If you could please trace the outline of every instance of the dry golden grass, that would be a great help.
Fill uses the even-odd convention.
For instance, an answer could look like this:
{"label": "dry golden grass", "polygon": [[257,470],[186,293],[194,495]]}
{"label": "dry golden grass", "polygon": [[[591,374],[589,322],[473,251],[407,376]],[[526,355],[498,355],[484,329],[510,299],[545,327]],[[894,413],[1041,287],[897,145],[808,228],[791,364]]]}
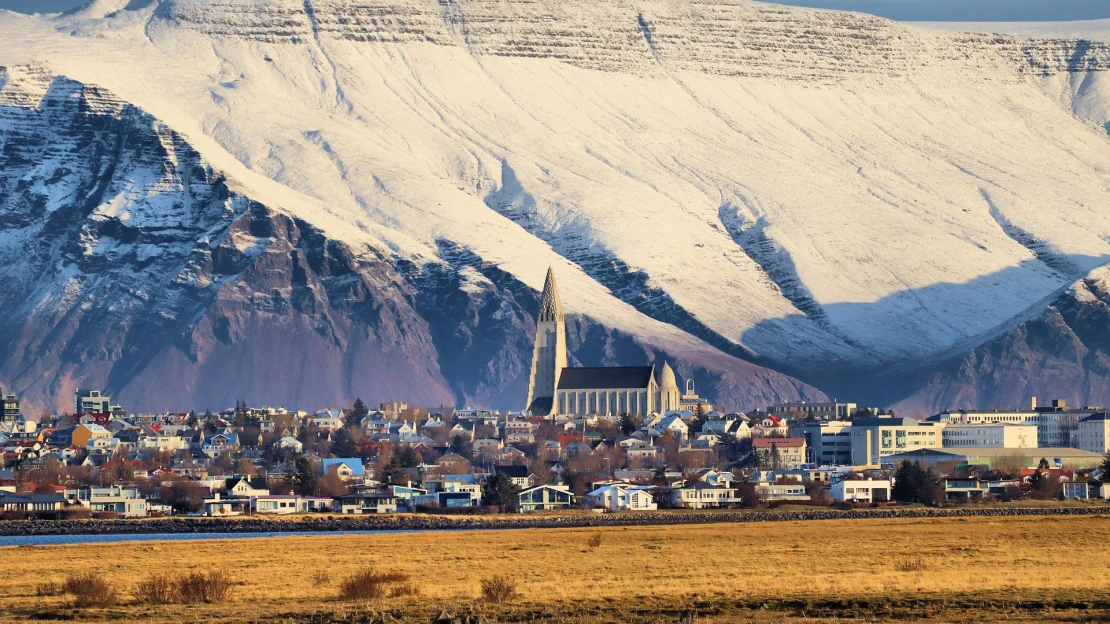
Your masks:
{"label": "dry golden grass", "polygon": [[[1109,560],[1110,520],[1105,517],[1030,517],[761,523],[583,529],[556,529],[360,536],[329,535],[167,543],[163,542],[0,549],[5,571],[0,577],[0,621],[58,618],[137,620],[152,622],[205,621],[298,621],[314,613],[317,621],[343,621],[352,610],[385,610],[405,620],[426,622],[442,608],[522,621],[532,618],[576,622],[664,621],[695,618],[701,622],[778,621],[815,617],[949,621],[1106,619],[1110,614]],[[134,606],[133,588],[153,571],[183,573],[224,569],[236,585],[227,603],[161,607]],[[36,596],[36,584],[61,583],[69,570],[97,569],[121,592],[122,605],[105,609],[74,610],[68,596]],[[367,568],[409,575],[419,596],[380,599],[372,604],[352,604],[338,600],[341,580]],[[507,605],[493,606],[480,602],[481,581],[499,573],[517,579],[519,597]],[[587,545],[595,533],[604,536],[597,547]]]}

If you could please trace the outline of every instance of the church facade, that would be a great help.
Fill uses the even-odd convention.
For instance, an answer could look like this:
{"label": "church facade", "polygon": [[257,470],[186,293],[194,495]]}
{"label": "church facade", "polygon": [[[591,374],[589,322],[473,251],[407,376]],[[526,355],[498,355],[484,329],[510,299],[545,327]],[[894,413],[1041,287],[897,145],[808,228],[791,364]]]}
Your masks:
{"label": "church facade", "polygon": [[622,367],[567,367],[565,320],[553,270],[549,269],[540,303],[526,409],[535,416],[602,415],[638,414],[642,416],[684,408],[674,372],[666,362],[659,370],[654,366]]}

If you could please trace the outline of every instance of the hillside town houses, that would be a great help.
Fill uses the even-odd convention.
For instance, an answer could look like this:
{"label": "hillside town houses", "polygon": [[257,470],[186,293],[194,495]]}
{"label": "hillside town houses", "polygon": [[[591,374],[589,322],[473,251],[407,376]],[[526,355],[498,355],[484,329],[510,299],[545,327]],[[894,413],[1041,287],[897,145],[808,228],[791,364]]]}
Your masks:
{"label": "hillside town houses", "polygon": [[307,411],[237,406],[218,412],[129,413],[98,390],[77,389],[71,413],[26,419],[14,394],[0,390],[4,408],[0,431],[0,513],[134,518],[170,514],[239,515],[315,513],[433,513],[544,512],[580,508],[606,512],[724,508],[762,504],[886,505],[896,500],[899,469],[907,463],[934,471],[940,495],[954,502],[1036,495],[1094,500],[1110,497],[1110,476],[1106,472],[1110,421],[1101,408],[1069,409],[1062,400],[1012,411],[947,411],[920,421],[846,403],[783,403],[747,413],[724,413],[699,400],[689,381],[681,409],[643,415],[606,412],[536,415],[469,409],[420,409],[395,400],[371,409],[360,401],[348,408]]}

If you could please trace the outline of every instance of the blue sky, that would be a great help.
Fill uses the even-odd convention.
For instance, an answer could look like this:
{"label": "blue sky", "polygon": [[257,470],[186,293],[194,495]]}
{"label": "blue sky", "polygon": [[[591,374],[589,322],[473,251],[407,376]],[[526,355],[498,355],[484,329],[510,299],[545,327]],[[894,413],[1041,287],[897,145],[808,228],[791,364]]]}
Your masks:
{"label": "blue sky", "polygon": [[[777,0],[782,4],[823,8],[852,10],[871,13],[892,19],[927,21],[1034,21],[1099,19],[1110,18],[1110,1],[1106,0]],[[69,9],[83,4],[85,0],[0,0],[0,8],[26,12],[55,12]]]}

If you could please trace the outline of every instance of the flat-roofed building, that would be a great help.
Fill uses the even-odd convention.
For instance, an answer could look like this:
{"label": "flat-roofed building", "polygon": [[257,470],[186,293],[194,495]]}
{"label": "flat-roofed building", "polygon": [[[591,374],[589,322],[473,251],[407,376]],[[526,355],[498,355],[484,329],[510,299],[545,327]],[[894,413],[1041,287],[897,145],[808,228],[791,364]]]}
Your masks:
{"label": "flat-roofed building", "polygon": [[1097,453],[1110,453],[1110,418],[1106,412],[1100,412],[1089,416],[1077,422],[1074,429],[1071,433],[1072,446],[1076,448]]}
{"label": "flat-roofed building", "polygon": [[805,438],[807,451],[806,463],[818,465],[850,465],[852,460],[851,421],[810,421],[791,426],[791,436]]}
{"label": "flat-roofed building", "polygon": [[977,424],[949,423],[944,426],[942,435],[943,447],[1009,448],[1014,449],[1038,447],[1038,433],[1036,425],[1030,424],[1000,423],[983,423]]}
{"label": "flat-roofed building", "polygon": [[1037,427],[1037,447],[1069,447],[1072,443],[1071,434],[1081,420],[1104,410],[1100,407],[1068,408],[1065,400],[1053,400],[1049,406],[1037,405],[1037,397],[1031,397],[1028,409],[1004,410],[949,410],[928,418],[928,421],[945,423],[968,424],[1006,423],[1032,425]]}
{"label": "flat-roofed building", "polygon": [[818,420],[846,420],[857,410],[857,404],[834,402],[828,403],[812,402],[787,402],[775,404],[769,407],[767,411],[772,414],[779,417],[788,417],[795,416],[805,418],[812,417]]}
{"label": "flat-roofed building", "polygon": [[1026,468],[1036,468],[1044,458],[1052,468],[1063,468],[1084,469],[1097,467],[1101,462],[1104,455],[1099,453],[1067,447],[1048,447],[1046,448],[1020,449],[992,448],[930,448],[895,454],[884,458],[883,463],[892,463],[896,465],[906,460],[931,466],[942,464],[965,464],[986,466],[990,467],[1002,462],[1012,465],[1015,461]]}
{"label": "flat-roofed building", "polygon": [[851,422],[852,465],[876,465],[884,461],[888,456],[913,450],[941,448],[943,423],[919,421],[915,419],[890,416],[878,416],[876,417],[857,417]]}

